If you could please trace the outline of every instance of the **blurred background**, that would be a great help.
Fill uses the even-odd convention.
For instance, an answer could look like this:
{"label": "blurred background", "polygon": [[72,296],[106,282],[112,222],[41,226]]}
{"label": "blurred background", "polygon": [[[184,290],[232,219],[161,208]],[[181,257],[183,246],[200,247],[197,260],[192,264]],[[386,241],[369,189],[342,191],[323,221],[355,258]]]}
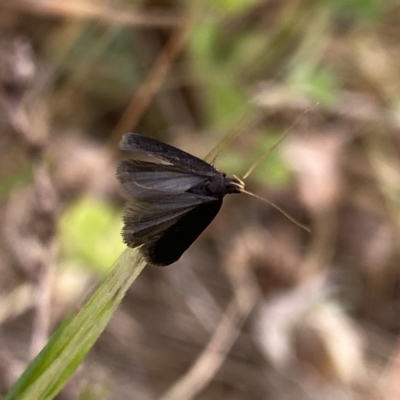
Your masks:
{"label": "blurred background", "polygon": [[204,2],[105,0],[0,0],[0,391],[3,395],[66,315],[83,303],[125,248],[120,237],[124,201],[115,178],[115,167],[122,156],[117,145],[123,133],[133,131],[160,139],[203,158],[225,137],[215,162],[219,170],[242,177],[255,160],[268,151],[286,133],[290,133],[246,179],[246,189],[275,203],[311,229],[310,235],[267,204],[245,195],[227,197],[217,218],[176,264],[166,268],[147,267],[128,293],[103,335],[58,398],[63,399],[359,399],[400,399],[399,296],[400,182],[400,6],[397,1],[363,0],[217,0]]}

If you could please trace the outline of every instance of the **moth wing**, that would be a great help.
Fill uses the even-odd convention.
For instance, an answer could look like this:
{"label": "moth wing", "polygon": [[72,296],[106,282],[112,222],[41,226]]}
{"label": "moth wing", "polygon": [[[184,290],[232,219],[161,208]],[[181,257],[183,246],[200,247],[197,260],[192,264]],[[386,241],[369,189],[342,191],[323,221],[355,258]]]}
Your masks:
{"label": "moth wing", "polygon": [[128,198],[141,200],[152,199],[159,197],[161,201],[166,194],[181,193],[185,192],[194,186],[204,181],[205,177],[191,173],[173,165],[158,164],[146,161],[128,160],[118,164],[117,171],[117,177],[121,184],[123,192]]}
{"label": "moth wing", "polygon": [[124,217],[124,226],[122,234],[126,244],[131,247],[136,247],[148,241],[153,241],[180,218],[189,212],[197,206],[206,202],[214,201],[214,199],[189,193],[182,193],[173,195],[165,196],[159,201],[152,202],[148,201],[141,201],[131,202],[127,208]]}
{"label": "moth wing", "polygon": [[222,198],[217,200],[206,202],[194,207],[179,217],[177,217],[171,225],[162,231],[162,233],[144,244],[140,250],[149,263],[156,265],[161,266],[166,266],[173,263],[178,260],[204,230],[212,221],[220,210],[222,203]]}
{"label": "moth wing", "polygon": [[188,153],[169,145],[152,138],[147,137],[134,133],[126,133],[123,137],[120,143],[120,147],[122,150],[135,151],[141,151],[154,156],[196,174],[202,174],[211,177],[219,173],[213,166],[202,160]]}

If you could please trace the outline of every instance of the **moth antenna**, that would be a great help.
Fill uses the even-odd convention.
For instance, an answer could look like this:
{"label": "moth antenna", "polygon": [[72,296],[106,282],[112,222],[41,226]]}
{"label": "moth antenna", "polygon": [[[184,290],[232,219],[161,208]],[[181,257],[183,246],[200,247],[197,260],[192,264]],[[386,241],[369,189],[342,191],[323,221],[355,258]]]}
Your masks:
{"label": "moth antenna", "polygon": [[205,161],[213,165],[215,161],[224,148],[230,142],[237,136],[241,133],[243,129],[253,126],[258,121],[260,116],[258,114],[250,116],[247,114],[241,117],[239,121],[236,123],[235,128],[231,129],[229,133],[223,137],[219,143],[204,157]]}
{"label": "moth antenna", "polygon": [[242,178],[244,180],[253,172],[255,168],[259,166],[259,164],[265,160],[269,155],[287,136],[293,132],[292,130],[293,128],[297,123],[299,119],[319,105],[319,102],[315,103],[315,104],[304,111],[299,115],[297,117],[294,121],[289,127],[286,131],[281,137],[273,146],[268,149],[266,153],[265,153],[254,162],[247,171]]}
{"label": "moth antenna", "polygon": [[299,227],[310,233],[311,233],[311,230],[306,226],[297,221],[296,219],[292,217],[286,212],[281,208],[272,202],[255,194],[242,189],[242,191],[241,192],[249,195],[267,203],[276,209],[282,214],[286,217],[292,222]]}

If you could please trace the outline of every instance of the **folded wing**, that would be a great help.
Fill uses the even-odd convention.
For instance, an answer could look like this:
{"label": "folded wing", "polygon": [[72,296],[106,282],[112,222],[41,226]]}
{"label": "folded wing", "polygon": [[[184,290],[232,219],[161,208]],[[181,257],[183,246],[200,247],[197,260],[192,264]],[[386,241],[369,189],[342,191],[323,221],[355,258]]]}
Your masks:
{"label": "folded wing", "polygon": [[155,240],[161,236],[165,230],[176,223],[181,218],[195,208],[204,203],[215,202],[213,198],[187,193],[182,194],[166,195],[159,201],[137,201],[128,203],[124,216],[124,226],[122,234],[126,244],[131,247],[136,247],[144,243]]}
{"label": "folded wing", "polygon": [[206,179],[204,176],[194,174],[172,165],[163,165],[150,162],[134,160],[127,160],[120,163],[117,168],[117,177],[121,184],[123,192],[128,198],[141,200],[150,199],[155,199],[158,197],[163,197],[168,194],[183,193]]}
{"label": "folded wing", "polygon": [[219,173],[213,166],[202,160],[192,155],[181,150],[152,138],[147,137],[134,133],[126,133],[123,137],[120,143],[120,147],[122,150],[135,151],[142,151],[146,153],[157,157],[174,165],[197,174],[203,174],[210,177]]}

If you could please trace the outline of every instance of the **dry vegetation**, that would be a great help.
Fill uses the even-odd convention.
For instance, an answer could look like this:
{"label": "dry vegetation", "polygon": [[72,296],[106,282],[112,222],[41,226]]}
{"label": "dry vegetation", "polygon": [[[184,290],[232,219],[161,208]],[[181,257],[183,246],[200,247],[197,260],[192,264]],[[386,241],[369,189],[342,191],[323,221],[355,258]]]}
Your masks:
{"label": "dry vegetation", "polygon": [[309,235],[266,204],[244,195],[227,199],[219,216],[179,262],[167,268],[147,267],[128,293],[121,307],[79,370],[59,395],[60,399],[309,399],[373,399],[394,400],[400,398],[400,351],[397,340],[400,324],[399,250],[400,228],[400,68],[400,7],[396,1],[365,0],[283,1],[204,1],[195,6],[179,1],[0,0],[0,339],[0,393],[4,394],[63,318],[83,301],[123,249],[119,234],[123,202],[114,175],[119,156],[117,145],[122,133],[132,130],[164,140],[203,158],[228,132],[238,134],[224,146],[216,161],[217,168],[239,176],[288,129],[291,133],[247,179],[247,188],[281,206],[313,231]]}

